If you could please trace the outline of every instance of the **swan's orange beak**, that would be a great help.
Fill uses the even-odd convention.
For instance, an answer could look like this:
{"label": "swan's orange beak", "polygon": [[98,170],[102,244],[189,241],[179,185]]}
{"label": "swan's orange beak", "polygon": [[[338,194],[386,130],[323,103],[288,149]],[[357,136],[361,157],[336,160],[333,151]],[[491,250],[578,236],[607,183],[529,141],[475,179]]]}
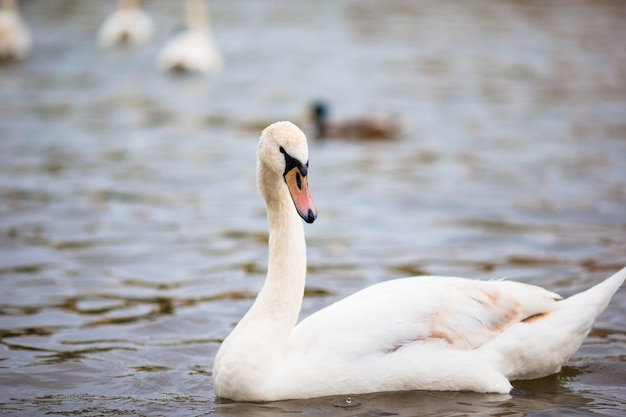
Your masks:
{"label": "swan's orange beak", "polygon": [[312,198],[309,191],[308,185],[307,176],[303,175],[298,167],[293,167],[283,175],[287,185],[298,214],[308,223],[313,223],[317,216],[317,212]]}

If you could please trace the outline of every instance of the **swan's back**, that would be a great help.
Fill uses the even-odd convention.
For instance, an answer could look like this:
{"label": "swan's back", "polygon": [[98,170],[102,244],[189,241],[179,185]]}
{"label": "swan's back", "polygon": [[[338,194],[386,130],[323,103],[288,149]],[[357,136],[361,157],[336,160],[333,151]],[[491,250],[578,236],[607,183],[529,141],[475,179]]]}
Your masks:
{"label": "swan's back", "polygon": [[380,347],[382,353],[392,353],[412,342],[438,341],[456,349],[474,349],[481,346],[513,323],[542,312],[555,310],[558,296],[542,288],[510,281],[482,281],[451,277],[424,276],[392,280],[373,285],[321,310],[302,321],[294,330],[294,340],[307,339],[324,331],[347,335],[353,333],[351,337],[361,337],[360,344],[369,345],[384,342]]}
{"label": "swan's back", "polygon": [[294,329],[285,358],[285,368],[292,371],[281,375],[292,397],[298,396],[298,381],[309,381],[299,389],[303,392],[316,385],[319,395],[339,394],[343,385],[352,387],[346,393],[423,389],[434,390],[468,390],[482,392],[508,392],[511,388],[510,380],[536,378],[558,372],[563,363],[576,351],[626,275],[626,268],[604,282],[584,292],[561,301],[559,296],[540,287],[509,281],[474,281],[460,278],[440,277],[418,277],[393,280],[371,286],[321,310],[305,319]]}
{"label": "swan's back", "polygon": [[124,9],[116,11],[103,22],[99,32],[99,42],[102,47],[109,48],[120,45],[138,46],[147,43],[152,36],[154,28],[154,24],[149,15],[142,10],[138,9]]}
{"label": "swan's back", "polygon": [[166,44],[159,54],[158,59],[159,66],[164,70],[171,70],[194,71],[206,73],[217,72],[222,67],[223,59],[212,39],[208,31],[200,30],[193,31],[185,31],[178,34]]}

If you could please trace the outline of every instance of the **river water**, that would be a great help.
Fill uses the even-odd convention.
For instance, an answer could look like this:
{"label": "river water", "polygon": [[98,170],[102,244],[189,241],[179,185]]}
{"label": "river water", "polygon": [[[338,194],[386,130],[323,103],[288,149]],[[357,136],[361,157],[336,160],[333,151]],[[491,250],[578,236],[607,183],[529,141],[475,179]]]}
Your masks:
{"label": "river water", "polygon": [[263,203],[255,188],[255,151],[261,127],[285,118],[303,125],[304,107],[316,97],[330,100],[337,120],[372,111],[392,112],[404,122],[404,136],[396,142],[330,142],[310,144],[310,187],[319,212],[318,221],[306,227],[310,266],[303,315],[373,283],[407,275],[444,274],[483,279],[507,277],[569,295],[602,280],[626,264],[626,5],[620,1],[315,1],[212,2],[212,29],[227,62],[216,77],[166,75],[155,68],[155,54],[180,24],[180,3],[159,0],[145,2],[158,27],[152,42],[140,48],[104,51],[96,43],[97,28],[114,6],[114,1],[27,0],[21,3],[36,44],[26,62],[0,66],[0,411],[4,415],[101,415],[166,416],[307,414],[331,416],[448,415],[623,415],[626,404],[626,289],[619,290],[583,346],[557,376],[514,384],[525,396],[417,392],[329,398],[261,404],[242,404],[216,400],[211,380],[211,365],[220,342],[249,307],[263,281],[267,260],[267,228]]}

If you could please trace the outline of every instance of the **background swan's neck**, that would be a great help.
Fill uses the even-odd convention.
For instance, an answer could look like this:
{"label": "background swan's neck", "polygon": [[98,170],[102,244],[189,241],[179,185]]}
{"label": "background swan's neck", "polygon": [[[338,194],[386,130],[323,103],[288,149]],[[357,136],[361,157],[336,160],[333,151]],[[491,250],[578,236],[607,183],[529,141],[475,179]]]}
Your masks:
{"label": "background swan's neck", "polygon": [[209,26],[209,13],[208,8],[205,2],[207,0],[186,0],[185,7],[185,17],[187,29],[191,30],[200,31],[208,30]]}
{"label": "background swan's neck", "polygon": [[118,6],[120,10],[126,10],[128,11],[135,10],[139,9],[139,0],[120,0],[119,2],[119,6]]}

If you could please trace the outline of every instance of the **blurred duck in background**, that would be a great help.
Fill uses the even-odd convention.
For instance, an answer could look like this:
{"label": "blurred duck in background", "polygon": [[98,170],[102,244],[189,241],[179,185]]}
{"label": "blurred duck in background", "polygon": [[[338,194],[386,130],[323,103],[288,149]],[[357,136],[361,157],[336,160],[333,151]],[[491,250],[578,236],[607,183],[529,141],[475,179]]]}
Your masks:
{"label": "blurred duck in background", "polygon": [[102,25],[99,32],[99,41],[101,46],[107,48],[118,46],[139,46],[144,44],[149,41],[153,34],[154,24],[149,15],[140,8],[140,0],[119,0],[118,9],[105,20]]}
{"label": "blurred duck in background", "polygon": [[403,130],[401,123],[395,115],[382,113],[373,113],[364,115],[353,119],[337,122],[331,120],[330,115],[330,111],[328,103],[324,101],[314,101],[310,107],[310,116],[312,120],[313,135],[317,140],[332,139],[363,140],[363,141],[388,140],[393,140],[399,137]]}
{"label": "blurred duck in background", "polygon": [[158,56],[158,65],[162,70],[199,72],[207,74],[218,72],[222,65],[223,59],[210,33],[209,18],[209,10],[204,0],[185,0],[185,11],[186,29],[178,34],[165,45]]}
{"label": "blurred duck in background", "polygon": [[0,11],[0,61],[21,60],[25,58],[30,54],[32,46],[32,41],[30,32],[20,15],[17,0],[2,0],[2,8]]}

